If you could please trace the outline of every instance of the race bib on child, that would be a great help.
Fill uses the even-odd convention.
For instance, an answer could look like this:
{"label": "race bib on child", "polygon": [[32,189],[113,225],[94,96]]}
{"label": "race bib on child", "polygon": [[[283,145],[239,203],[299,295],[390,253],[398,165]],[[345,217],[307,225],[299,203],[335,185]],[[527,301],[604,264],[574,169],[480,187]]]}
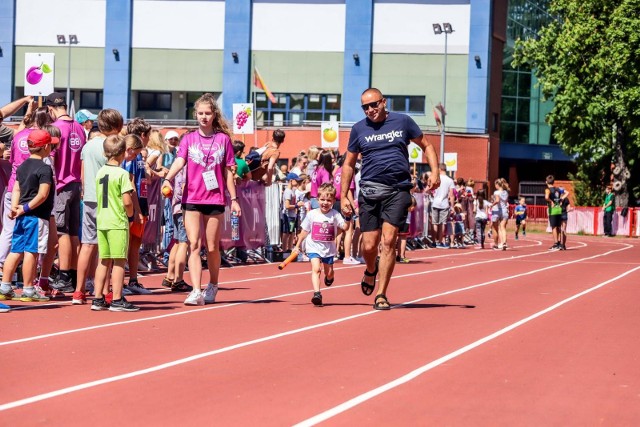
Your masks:
{"label": "race bib on child", "polygon": [[148,180],[145,178],[143,178],[140,182],[140,198],[147,198],[148,192]]}
{"label": "race bib on child", "polygon": [[335,227],[328,222],[312,222],[312,228],[311,237],[313,241],[325,242],[329,242],[335,240]]}
{"label": "race bib on child", "polygon": [[219,187],[216,176],[214,171],[205,171],[202,175],[205,184],[205,188],[209,191],[215,190]]}

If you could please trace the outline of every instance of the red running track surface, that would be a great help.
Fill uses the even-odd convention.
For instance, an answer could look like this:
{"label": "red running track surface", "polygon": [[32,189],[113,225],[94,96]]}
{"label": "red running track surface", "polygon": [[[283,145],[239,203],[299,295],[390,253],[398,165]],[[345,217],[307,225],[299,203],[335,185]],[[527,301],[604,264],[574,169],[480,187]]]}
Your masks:
{"label": "red running track surface", "polygon": [[275,264],[224,269],[217,303],[203,307],[184,307],[185,294],[172,294],[160,288],[161,276],[144,277],[144,286],[155,289],[154,294],[129,298],[144,308],[138,313],[91,312],[88,305],[71,307],[68,302],[40,304],[12,302],[13,312],[0,315],[0,352],[3,368],[0,402],[0,424],[14,426],[42,424],[71,426],[134,425],[145,426],[204,425],[420,425],[477,426],[604,425],[615,426],[640,425],[640,342],[637,338],[640,316],[636,301],[640,298],[640,248],[636,240],[571,237],[568,252],[547,252],[551,240],[543,234],[516,241],[508,252],[475,249],[410,251],[411,264],[397,265],[388,294],[394,308],[388,312],[372,311],[373,297],[362,296],[359,285],[364,266],[337,266],[334,286],[323,289],[325,307],[312,307],[309,264],[293,263],[280,272]]}

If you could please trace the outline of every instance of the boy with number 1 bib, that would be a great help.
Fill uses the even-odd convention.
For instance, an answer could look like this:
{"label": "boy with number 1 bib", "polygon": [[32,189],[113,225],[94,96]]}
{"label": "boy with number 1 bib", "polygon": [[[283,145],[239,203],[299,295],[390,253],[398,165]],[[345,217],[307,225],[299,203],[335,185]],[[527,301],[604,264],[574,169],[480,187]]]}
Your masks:
{"label": "boy with number 1 bib", "polygon": [[324,282],[326,286],[331,286],[334,281],[333,263],[337,252],[336,243],[336,237],[339,231],[344,231],[348,230],[348,224],[339,212],[333,209],[336,193],[335,187],[330,183],[323,183],[318,190],[318,200],[320,207],[309,211],[301,225],[301,231],[298,236],[297,242],[293,251],[298,252],[303,241],[305,242],[305,249],[312,266],[312,281],[314,292],[312,303],[316,306],[322,306],[322,296],[320,290],[321,265],[324,265]]}

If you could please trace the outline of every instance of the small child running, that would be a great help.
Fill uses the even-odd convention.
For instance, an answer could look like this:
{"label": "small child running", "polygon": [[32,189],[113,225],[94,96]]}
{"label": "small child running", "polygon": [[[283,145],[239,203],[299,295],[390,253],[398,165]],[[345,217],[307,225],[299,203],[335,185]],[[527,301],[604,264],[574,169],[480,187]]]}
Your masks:
{"label": "small child running", "polygon": [[[47,249],[49,230],[49,219],[54,206],[54,185],[53,170],[43,160],[49,156],[53,145],[59,143],[59,138],[52,138],[50,134],[44,130],[37,129],[32,131],[28,136],[27,144],[30,155],[17,169],[15,182],[11,193],[12,197],[11,210],[8,215],[12,219],[16,218],[11,245],[11,252],[5,261],[3,268],[3,278],[0,288],[0,299],[10,299],[28,302],[42,302],[50,300],[39,287],[34,287],[33,283],[35,278],[38,255],[46,253]],[[17,268],[21,259],[24,286],[21,297],[17,297],[12,289],[10,280]]]}
{"label": "small child running", "polygon": [[311,262],[312,270],[312,284],[315,291],[311,301],[315,306],[322,306],[322,296],[320,290],[321,265],[324,265],[324,282],[326,286],[331,286],[334,281],[334,272],[333,268],[334,258],[337,254],[336,239],[339,229],[344,231],[348,228],[348,224],[339,212],[333,209],[336,191],[332,183],[323,183],[318,190],[318,202],[320,207],[309,211],[301,225],[301,229],[293,252],[300,252],[300,246],[304,240],[307,255]]}
{"label": "small child running", "polygon": [[520,197],[519,202],[514,209],[515,222],[516,220],[515,240],[518,240],[520,228],[522,228],[522,235],[526,237],[526,228],[527,208],[524,197]]}
{"label": "small child running", "polygon": [[[97,229],[99,260],[95,275],[95,298],[90,309],[97,311],[103,310],[132,312],[140,309],[126,300],[122,294],[124,279],[124,267],[127,257],[129,241],[129,225],[128,218],[134,214],[133,201],[133,193],[134,189],[127,171],[120,167],[125,157],[127,149],[125,138],[118,135],[110,135],[104,141],[104,152],[107,162],[96,174],[96,195],[98,200],[96,221]],[[111,269],[111,278],[113,297],[111,304],[107,303],[103,294],[109,271]]]}

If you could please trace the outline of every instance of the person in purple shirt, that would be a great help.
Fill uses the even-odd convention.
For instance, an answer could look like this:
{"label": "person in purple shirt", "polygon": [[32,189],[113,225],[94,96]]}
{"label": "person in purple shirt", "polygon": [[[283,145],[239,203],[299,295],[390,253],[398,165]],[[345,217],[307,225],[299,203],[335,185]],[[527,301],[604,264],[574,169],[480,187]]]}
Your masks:
{"label": "person in purple shirt", "polygon": [[81,167],[81,152],[86,140],[84,128],[68,114],[65,96],[55,91],[46,98],[46,105],[54,121],[53,125],[60,129],[61,135],[59,145],[50,153],[53,160],[56,184],[55,202],[53,210],[57,226],[59,263],[60,275],[58,281],[52,287],[63,292],[74,292],[77,281],[77,258],[79,243],[79,232],[81,223],[80,208],[82,190]]}
{"label": "person in purple shirt", "polygon": [[[180,143],[176,158],[164,180],[163,189],[167,187],[171,188],[171,181],[186,165],[187,171],[182,201],[184,221],[190,250],[188,263],[193,289],[185,301],[185,305],[201,305],[214,302],[218,289],[218,277],[221,260],[219,246],[221,223],[224,219],[225,203],[225,187],[231,197],[231,213],[240,217],[241,210],[237,200],[234,176],[235,159],[230,136],[231,132],[213,95],[208,93],[201,96],[195,103],[195,114],[199,127],[196,131],[186,134]],[[201,283],[202,270],[200,251],[202,243],[201,230],[201,222],[203,223],[207,249],[207,257],[210,280],[204,292]]]}

